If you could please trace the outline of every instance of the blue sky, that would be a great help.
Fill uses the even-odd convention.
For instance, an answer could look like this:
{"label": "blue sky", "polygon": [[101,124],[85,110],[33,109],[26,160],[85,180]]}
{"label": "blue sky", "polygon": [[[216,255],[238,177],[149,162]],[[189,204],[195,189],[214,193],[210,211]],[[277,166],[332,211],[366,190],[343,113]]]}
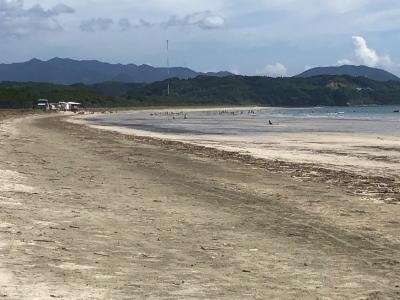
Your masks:
{"label": "blue sky", "polygon": [[165,39],[171,40],[171,61],[173,65],[189,67],[201,71],[226,70],[241,74],[254,75],[288,76],[297,74],[310,67],[345,64],[362,64],[386,69],[400,76],[400,58],[396,50],[400,45],[400,1],[396,0],[208,0],[7,0],[0,0],[0,61],[8,63],[27,60],[35,57],[46,60],[56,56],[80,59],[94,59],[114,63],[145,63],[157,66],[165,66]]}

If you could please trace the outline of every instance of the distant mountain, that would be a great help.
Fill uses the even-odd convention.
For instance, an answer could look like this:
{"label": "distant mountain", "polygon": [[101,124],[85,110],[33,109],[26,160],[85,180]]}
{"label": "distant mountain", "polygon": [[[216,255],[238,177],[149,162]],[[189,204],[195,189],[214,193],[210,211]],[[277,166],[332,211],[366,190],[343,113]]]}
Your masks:
{"label": "distant mountain", "polygon": [[159,68],[146,65],[140,65],[130,64],[126,65],[105,63],[94,60],[85,60],[81,61],[70,59],[54,58],[48,61],[42,61],[37,59],[33,59],[27,62],[7,64],[0,64],[0,81],[31,82],[42,82],[60,84],[73,84],[77,83],[92,84],[109,81],[114,81],[130,83],[150,83],[167,79],[168,76],[183,79],[193,78],[202,75],[221,77],[232,75],[228,72],[202,73],[194,71],[188,68],[178,67],[171,67],[169,76],[167,68]]}
{"label": "distant mountain", "polygon": [[373,68],[365,66],[342,65],[344,66],[332,67],[319,67],[308,70],[296,76],[297,77],[301,77],[306,78],[315,76],[328,75],[340,75],[338,76],[345,75],[355,77],[363,77],[378,81],[399,81],[400,78],[391,73],[381,69]]}

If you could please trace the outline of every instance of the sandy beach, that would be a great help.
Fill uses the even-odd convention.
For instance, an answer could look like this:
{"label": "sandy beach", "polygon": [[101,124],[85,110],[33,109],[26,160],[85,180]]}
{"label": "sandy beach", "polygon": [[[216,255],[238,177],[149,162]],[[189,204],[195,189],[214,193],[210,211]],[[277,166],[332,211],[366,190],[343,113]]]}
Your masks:
{"label": "sandy beach", "polygon": [[[378,142],[371,138],[332,135],[321,141],[318,137],[306,144],[300,135],[271,136],[270,155],[288,146],[281,156],[270,159],[254,153],[239,151],[233,140],[227,141],[227,148],[219,148],[216,140],[205,141],[181,139],[130,131],[125,132],[120,128],[89,127],[81,122],[69,123],[64,115],[10,116],[0,114],[0,297],[7,299],[363,299],[400,299],[400,237],[398,233],[400,212],[397,168],[398,140],[389,139]],[[332,149],[333,141],[339,139],[346,141],[344,149]],[[315,149],[320,150],[321,160],[306,160]],[[366,165],[372,154],[386,157]],[[355,149],[359,149],[358,161],[352,164]],[[296,158],[296,152],[305,154]]]}

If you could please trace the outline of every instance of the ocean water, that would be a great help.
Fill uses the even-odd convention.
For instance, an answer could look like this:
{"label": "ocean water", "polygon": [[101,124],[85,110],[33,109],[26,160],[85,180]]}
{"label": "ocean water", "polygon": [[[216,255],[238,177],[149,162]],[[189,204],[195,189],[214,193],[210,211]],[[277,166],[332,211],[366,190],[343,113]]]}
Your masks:
{"label": "ocean water", "polygon": [[325,107],[303,108],[291,108],[239,109],[184,112],[180,110],[144,112],[136,112],[98,116],[87,119],[93,123],[105,126],[121,126],[139,130],[163,133],[202,135],[251,135],[264,134],[270,132],[286,132],[290,133],[301,132],[322,132],[355,133],[400,134],[400,113],[397,112],[400,106],[366,106],[364,107]]}
{"label": "ocean water", "polygon": [[372,120],[387,120],[400,121],[400,113],[397,112],[400,110],[400,105],[396,106],[368,106],[346,107],[325,107],[303,108],[286,108],[282,109],[276,108],[272,108],[268,113],[276,117],[313,118],[338,119]]}

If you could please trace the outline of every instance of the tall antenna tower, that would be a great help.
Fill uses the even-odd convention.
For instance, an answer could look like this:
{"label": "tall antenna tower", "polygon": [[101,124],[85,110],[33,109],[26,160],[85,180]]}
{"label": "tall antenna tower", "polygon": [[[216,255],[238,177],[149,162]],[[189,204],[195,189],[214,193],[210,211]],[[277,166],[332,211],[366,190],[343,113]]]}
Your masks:
{"label": "tall antenna tower", "polygon": [[170,66],[169,49],[169,40],[166,41],[167,51],[167,65],[168,77],[167,82],[168,80],[167,95],[170,96]]}

